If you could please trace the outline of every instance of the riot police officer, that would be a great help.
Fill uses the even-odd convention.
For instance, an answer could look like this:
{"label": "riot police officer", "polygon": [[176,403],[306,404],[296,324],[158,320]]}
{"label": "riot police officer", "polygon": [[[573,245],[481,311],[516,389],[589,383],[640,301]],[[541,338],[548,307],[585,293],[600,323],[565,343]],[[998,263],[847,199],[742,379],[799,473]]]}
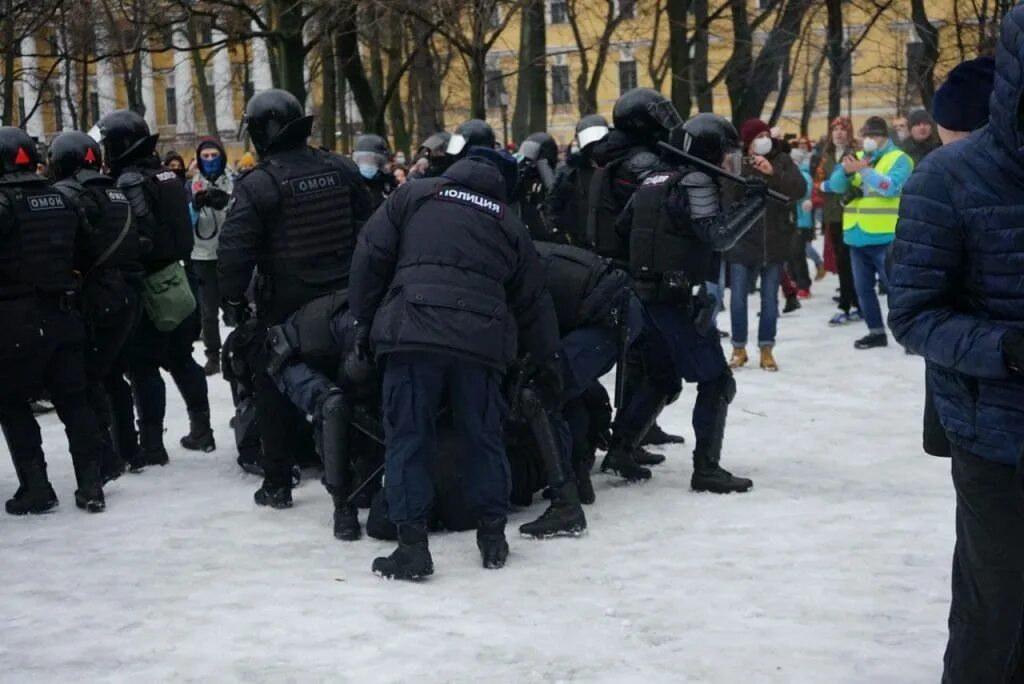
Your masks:
{"label": "riot police officer", "polygon": [[452,135],[446,131],[440,131],[428,137],[417,149],[416,159],[409,173],[409,178],[412,179],[438,176],[446,170],[449,163],[446,153],[447,147]]}
{"label": "riot police officer", "polygon": [[358,167],[359,171],[365,182],[370,193],[374,210],[381,205],[389,194],[397,187],[397,183],[393,175],[385,169],[391,156],[386,141],[381,136],[372,134],[363,134],[356,139],[352,159]]}
{"label": "riot police officer", "polygon": [[3,126],[0,130],[0,317],[5,329],[0,344],[0,422],[18,479],[18,490],[5,506],[7,513],[15,515],[42,513],[57,505],[58,499],[48,479],[40,432],[29,405],[35,388],[45,387],[65,427],[77,481],[76,506],[93,513],[106,509],[99,465],[110,458],[97,421],[87,399],[83,351],[85,332],[75,307],[74,259],[77,239],[85,228],[79,209],[35,171],[41,160],[33,140],[21,129]]}
{"label": "riot police officer", "polygon": [[[722,493],[748,491],[753,484],[749,479],[734,476],[719,466],[728,408],[737,388],[722,351],[713,316],[715,303],[704,287],[718,272],[719,254],[737,242],[763,214],[765,185],[758,181],[749,183],[744,199],[725,212],[721,207],[719,188],[714,180],[703,172],[684,166],[650,173],[642,179],[619,223],[621,237],[629,244],[629,267],[645,305],[644,380],[618,418],[610,448],[601,467],[631,480],[649,479],[650,471],[635,464],[631,453],[662,408],[679,394],[682,380],[698,384],[692,423],[696,437],[692,489]],[[739,150],[739,138],[733,125],[719,115],[701,114],[683,125],[684,148],[691,154],[717,166]]]}
{"label": "riot police officer", "polygon": [[57,135],[48,148],[48,168],[61,192],[84,211],[88,225],[78,250],[82,263],[78,266],[82,277],[81,308],[88,336],[85,354],[89,398],[104,436],[117,449],[109,448],[108,453],[117,457],[102,464],[104,481],[118,477],[127,463],[138,464],[139,447],[134,425],[134,409],[130,387],[125,379],[128,369],[127,346],[138,320],[140,305],[137,290],[141,276],[141,267],[138,262],[138,237],[128,199],[113,179],[101,172],[102,148],[84,132],[70,131]]}
{"label": "riot police officer", "polygon": [[542,211],[545,195],[553,188],[555,180],[554,171],[558,163],[558,146],[554,138],[546,132],[537,132],[529,135],[519,147],[520,180],[515,201],[521,219],[533,239],[551,242],[566,242],[566,237],[549,224]]}
{"label": "riot police officer", "polygon": [[464,157],[472,147],[496,148],[496,138],[493,128],[485,121],[478,119],[470,119],[459,125],[449,139],[445,152],[449,166],[456,161]]}
{"label": "riot police officer", "polygon": [[[190,257],[194,242],[186,190],[177,175],[163,166],[155,152],[159,136],[151,133],[143,117],[129,110],[119,110],[104,116],[90,133],[103,147],[105,163],[129,202],[140,239],[139,260],[147,279]],[[216,448],[210,421],[207,380],[202,368],[192,358],[192,346],[198,335],[199,315],[194,311],[172,330],[164,331],[157,328],[150,311],[141,316],[129,348],[129,374],[135,396],[139,424],[140,458],[133,466],[166,465],[169,460],[163,441],[163,426],[166,408],[166,388],[160,373],[161,367],[169,372],[182,395],[188,411],[191,430],[179,441],[184,448],[209,452]]]}
{"label": "riot police officer", "polygon": [[356,350],[360,356],[369,356],[371,337],[377,357],[386,361],[383,373],[383,415],[387,444],[385,483],[390,517],[398,525],[399,547],[392,555],[374,560],[373,571],[386,577],[409,579],[433,574],[433,565],[427,545],[426,519],[434,492],[426,469],[434,446],[433,427],[443,396],[447,396],[466,449],[465,468],[471,505],[479,517],[477,540],[484,568],[502,568],[509,552],[504,533],[509,497],[509,468],[504,446],[502,425],[506,408],[500,384],[508,363],[517,358],[517,341],[521,338],[538,368],[535,384],[543,399],[560,393],[557,323],[537,256],[525,228],[509,211],[507,200],[514,194],[518,173],[514,157],[492,147],[448,148],[462,157],[438,179],[406,183],[395,192],[361,232],[353,264],[350,303],[356,322]]}
{"label": "riot police officer", "polygon": [[[356,234],[372,212],[371,199],[357,167],[351,160],[307,146],[313,123],[293,94],[273,88],[256,95],[248,102],[241,133],[247,133],[260,159],[256,167],[238,179],[221,235],[218,251],[218,271],[222,294],[231,309],[248,311],[245,294],[256,269],[255,300],[259,335],[265,336],[267,326],[277,325],[303,304],[322,295],[347,287]],[[257,417],[261,433],[264,482],[254,497],[257,504],[282,509],[291,507],[291,468],[296,459],[293,451],[305,424],[304,418],[282,394],[264,371],[255,377]],[[266,368],[265,358],[258,368]]]}
{"label": "riot police officer", "polygon": [[589,247],[586,237],[586,225],[589,209],[588,196],[595,169],[593,154],[595,147],[609,135],[608,121],[598,113],[582,117],[576,127],[576,141],[579,149],[569,156],[565,164],[557,169],[552,186],[545,196],[543,210],[547,222],[567,238],[570,243]]}

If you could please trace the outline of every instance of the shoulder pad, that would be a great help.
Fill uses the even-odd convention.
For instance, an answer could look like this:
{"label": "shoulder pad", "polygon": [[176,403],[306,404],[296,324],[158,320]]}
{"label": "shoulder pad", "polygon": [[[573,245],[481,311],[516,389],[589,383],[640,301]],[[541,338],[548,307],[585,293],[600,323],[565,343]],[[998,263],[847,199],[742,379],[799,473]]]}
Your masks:
{"label": "shoulder pad", "polygon": [[679,183],[688,187],[701,187],[713,185],[715,182],[713,178],[705,172],[699,171],[692,171],[685,174]]}
{"label": "shoulder pad", "polygon": [[660,158],[652,152],[646,151],[641,151],[629,157],[626,161],[626,166],[629,171],[637,175],[654,170],[659,170],[662,166]]}
{"label": "shoulder pad", "polygon": [[128,171],[120,175],[117,180],[117,186],[120,188],[126,188],[140,186],[145,183],[145,177],[140,173],[136,171]]}

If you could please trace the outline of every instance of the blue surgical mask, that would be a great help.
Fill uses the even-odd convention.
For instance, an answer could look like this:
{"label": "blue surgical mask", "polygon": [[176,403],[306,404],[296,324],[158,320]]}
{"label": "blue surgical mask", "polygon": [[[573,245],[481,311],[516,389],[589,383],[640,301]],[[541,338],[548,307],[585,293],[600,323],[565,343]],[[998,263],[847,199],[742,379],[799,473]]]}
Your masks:
{"label": "blue surgical mask", "polygon": [[203,175],[208,178],[213,178],[223,173],[225,166],[225,159],[222,155],[216,158],[207,160],[208,159],[200,159],[199,162],[200,169]]}
{"label": "blue surgical mask", "polygon": [[378,167],[374,165],[359,165],[359,170],[361,174],[365,179],[369,180],[374,178],[378,175],[379,171]]}

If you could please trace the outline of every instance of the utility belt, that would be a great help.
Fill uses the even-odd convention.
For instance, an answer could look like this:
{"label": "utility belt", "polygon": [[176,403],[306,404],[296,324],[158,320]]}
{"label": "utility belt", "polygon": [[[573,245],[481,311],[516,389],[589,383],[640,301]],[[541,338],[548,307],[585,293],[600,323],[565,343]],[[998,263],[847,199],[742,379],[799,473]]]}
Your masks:
{"label": "utility belt", "polygon": [[704,336],[714,327],[714,314],[717,302],[707,290],[703,282],[693,282],[684,271],[671,271],[663,274],[659,279],[649,278],[636,278],[636,292],[645,304],[666,304],[675,306],[688,313],[692,318],[699,334]]}
{"label": "utility belt", "polygon": [[69,313],[77,311],[80,303],[80,297],[78,292],[74,290],[54,293],[41,291],[36,289],[27,287],[19,288],[0,289],[0,303],[11,305],[18,303],[37,306],[42,309],[64,313]]}

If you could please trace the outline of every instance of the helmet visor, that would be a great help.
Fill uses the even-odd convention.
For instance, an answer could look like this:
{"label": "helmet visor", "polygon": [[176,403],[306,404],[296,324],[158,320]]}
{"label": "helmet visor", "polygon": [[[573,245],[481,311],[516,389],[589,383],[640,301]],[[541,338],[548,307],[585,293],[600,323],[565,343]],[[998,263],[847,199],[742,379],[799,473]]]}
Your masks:
{"label": "helmet visor", "polygon": [[361,165],[375,166],[379,168],[383,167],[387,161],[384,155],[375,152],[367,151],[357,151],[352,154],[352,160],[358,165],[363,166]]}
{"label": "helmet visor", "polygon": [[649,104],[647,108],[650,115],[654,121],[667,131],[671,131],[674,128],[683,124],[683,121],[675,108],[670,101],[665,100],[660,102]]}
{"label": "helmet visor", "polygon": [[88,132],[88,134],[94,141],[98,143],[102,143],[105,136],[101,130],[98,125],[94,125]]}
{"label": "helmet visor", "polygon": [[589,145],[604,139],[609,133],[609,128],[605,126],[594,126],[583,129],[577,133],[577,138],[580,149],[584,149]]}
{"label": "helmet visor", "polygon": [[463,135],[455,133],[451,136],[446,149],[446,153],[453,156],[461,153],[466,148],[467,140]]}
{"label": "helmet visor", "polygon": [[520,158],[528,161],[535,162],[541,157],[541,148],[540,143],[532,140],[528,140],[523,142],[520,146],[519,151]]}

